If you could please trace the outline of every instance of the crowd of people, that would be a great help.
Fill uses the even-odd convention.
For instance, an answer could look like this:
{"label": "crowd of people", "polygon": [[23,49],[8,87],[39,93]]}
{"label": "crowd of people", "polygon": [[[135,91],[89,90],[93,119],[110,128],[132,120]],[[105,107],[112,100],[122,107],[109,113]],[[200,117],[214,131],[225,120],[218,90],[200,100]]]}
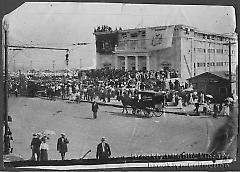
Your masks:
{"label": "crowd of people", "polygon": [[[9,81],[9,93],[16,96],[20,95],[25,96],[46,96],[50,99],[53,100],[57,98],[62,99],[68,99],[79,103],[83,100],[94,102],[92,106],[93,118],[97,119],[98,104],[95,102],[98,100],[104,102],[111,102],[112,98],[116,99],[120,101],[122,96],[135,97],[137,96],[139,90],[151,90],[164,92],[166,105],[171,105],[176,106],[181,109],[189,105],[195,105],[193,112],[199,115],[202,113],[206,115],[212,115],[216,117],[220,115],[224,115],[229,116],[231,107],[233,102],[232,98],[225,99],[225,101],[221,103],[211,103],[212,97],[209,97],[202,92],[194,91],[193,86],[187,82],[183,83],[179,78],[175,78],[179,75],[174,70],[168,71],[161,70],[157,72],[153,71],[127,71],[115,69],[98,69],[94,70],[89,70],[83,71],[76,77],[69,77],[64,76],[60,77],[50,76],[29,76],[11,77]],[[46,141],[48,139],[44,138],[41,141],[42,147],[43,151],[42,150],[43,159],[47,159],[46,153],[48,148]],[[7,140],[11,140],[13,134],[6,133],[4,138]],[[4,146],[8,145],[8,150],[11,150],[11,146],[7,144]],[[64,152],[61,153],[63,160],[64,158]],[[200,106],[202,110],[200,111]]]}
{"label": "crowd of people", "polygon": [[164,91],[166,96],[166,102],[171,102],[173,106],[178,106],[180,109],[190,104],[196,105],[194,110],[198,115],[200,106],[203,106],[203,111],[206,115],[210,111],[214,111],[220,113],[229,103],[225,101],[219,104],[212,104],[211,102],[212,98],[207,97],[204,93],[200,91],[198,92],[194,90],[192,85],[186,82],[183,83],[179,78],[175,78],[178,76],[178,72],[174,70],[146,71],[127,71],[116,69],[98,69],[94,70],[89,70],[83,71],[76,77],[50,77],[42,76],[44,77],[28,76],[24,79],[14,78],[10,81],[9,92],[14,94],[16,96],[21,93],[24,93],[30,96],[34,96],[38,95],[45,96],[52,100],[56,98],[67,99],[75,101],[79,103],[81,100],[94,101],[98,99],[103,102],[110,102],[112,97],[120,101],[122,96],[134,97],[138,95],[138,90],[145,90]]}
{"label": "crowd of people", "polygon": [[[103,26],[99,26],[96,28],[94,28],[94,32],[103,32],[110,31],[110,32],[114,30],[109,26],[105,25],[101,25]],[[119,30],[123,30],[122,29],[120,26],[118,30],[118,28],[115,28],[115,31]]]}

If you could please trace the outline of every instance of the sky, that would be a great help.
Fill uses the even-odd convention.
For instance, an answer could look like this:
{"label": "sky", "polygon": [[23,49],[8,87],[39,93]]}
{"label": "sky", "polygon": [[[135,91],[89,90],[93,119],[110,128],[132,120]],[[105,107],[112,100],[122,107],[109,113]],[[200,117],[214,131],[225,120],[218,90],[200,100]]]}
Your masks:
{"label": "sky", "polygon": [[[231,33],[235,31],[236,26],[235,11],[233,7],[229,6],[189,6],[177,5],[137,4],[109,3],[92,3],[70,2],[33,2],[24,4],[5,16],[5,18],[9,25],[9,45],[42,46],[47,47],[70,48],[69,63],[69,68],[94,68],[96,56],[95,39],[93,32],[94,28],[100,25],[107,25],[113,28],[118,27],[125,29],[156,26],[176,24],[183,24],[195,27],[204,31],[216,33]],[[12,71],[15,62],[15,69],[28,69],[32,67],[36,69],[48,69],[52,70],[54,64],[54,69],[65,69],[65,51],[42,50],[30,49],[26,49],[21,51],[9,51],[9,67]],[[85,46],[73,46],[72,43],[86,42],[91,43]]]}

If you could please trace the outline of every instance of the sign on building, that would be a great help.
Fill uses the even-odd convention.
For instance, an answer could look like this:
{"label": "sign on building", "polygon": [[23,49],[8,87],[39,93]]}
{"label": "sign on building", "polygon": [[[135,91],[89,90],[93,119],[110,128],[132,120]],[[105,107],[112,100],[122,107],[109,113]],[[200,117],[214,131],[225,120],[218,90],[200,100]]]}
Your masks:
{"label": "sign on building", "polygon": [[172,47],[172,41],[174,29],[174,26],[172,26],[165,29],[158,30],[154,28],[147,28],[146,31],[146,44],[148,49],[151,50],[155,50],[164,49],[170,47]]}

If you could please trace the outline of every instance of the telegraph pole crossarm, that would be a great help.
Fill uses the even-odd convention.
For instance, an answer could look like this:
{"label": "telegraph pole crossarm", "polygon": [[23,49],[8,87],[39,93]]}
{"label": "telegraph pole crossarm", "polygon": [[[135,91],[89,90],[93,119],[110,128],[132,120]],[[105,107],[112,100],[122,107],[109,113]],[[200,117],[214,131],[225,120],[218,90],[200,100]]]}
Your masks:
{"label": "telegraph pole crossarm", "polygon": [[56,50],[63,50],[68,51],[70,50],[66,48],[62,48],[50,47],[46,47],[32,46],[20,46],[14,45],[10,45],[7,47],[14,48],[21,48],[36,49],[41,49]]}

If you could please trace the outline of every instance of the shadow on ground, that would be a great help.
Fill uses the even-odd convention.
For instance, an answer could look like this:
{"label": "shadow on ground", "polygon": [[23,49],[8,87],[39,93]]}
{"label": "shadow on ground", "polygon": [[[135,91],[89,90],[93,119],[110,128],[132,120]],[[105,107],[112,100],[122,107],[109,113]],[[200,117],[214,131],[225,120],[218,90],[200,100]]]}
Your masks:
{"label": "shadow on ground", "polygon": [[107,112],[109,115],[118,116],[132,118],[146,118],[146,117],[134,115],[131,113],[124,113],[118,112],[104,111]]}

